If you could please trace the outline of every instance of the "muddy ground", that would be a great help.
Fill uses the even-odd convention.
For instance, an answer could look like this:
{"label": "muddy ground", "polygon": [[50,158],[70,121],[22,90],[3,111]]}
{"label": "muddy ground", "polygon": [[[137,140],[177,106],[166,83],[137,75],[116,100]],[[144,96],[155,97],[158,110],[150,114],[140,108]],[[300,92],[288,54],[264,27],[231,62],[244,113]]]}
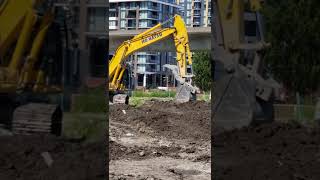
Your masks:
{"label": "muddy ground", "polygon": [[161,179],[165,180],[186,179],[191,179],[206,180],[211,178],[211,171],[210,164],[211,160],[210,151],[211,142],[210,135],[210,104],[203,102],[192,102],[181,104],[177,104],[173,102],[149,101],[137,108],[123,105],[114,105],[110,106],[109,126],[110,139],[109,144],[109,152],[110,156],[109,169],[109,179],[151,179]]}
{"label": "muddy ground", "polygon": [[274,123],[272,124],[267,124],[257,127],[248,127],[241,129],[214,135],[213,144],[213,177],[217,180],[237,180],[241,179],[250,180],[316,180],[320,179],[320,128],[308,128],[295,124],[288,124]]}
{"label": "muddy ground", "polygon": [[[3,180],[74,180],[72,179],[81,180],[106,180],[106,143],[98,142],[87,144],[78,141],[64,139],[51,136],[44,136],[32,135],[30,136],[4,136],[0,137],[0,179]],[[46,163],[43,156],[41,154],[44,152],[48,152],[53,161],[50,167]]]}

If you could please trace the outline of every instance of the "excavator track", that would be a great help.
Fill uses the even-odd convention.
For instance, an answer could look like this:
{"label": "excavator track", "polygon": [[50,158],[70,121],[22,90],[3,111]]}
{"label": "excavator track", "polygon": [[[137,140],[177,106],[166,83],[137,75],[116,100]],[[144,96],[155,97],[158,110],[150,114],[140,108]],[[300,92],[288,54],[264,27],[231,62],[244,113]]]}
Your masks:
{"label": "excavator track", "polygon": [[59,106],[53,104],[35,103],[28,103],[30,104],[23,105],[16,108],[13,114],[12,125],[12,132],[15,134],[22,134],[26,135],[35,134],[49,134],[49,133],[57,135],[61,135],[62,119],[62,112]]}

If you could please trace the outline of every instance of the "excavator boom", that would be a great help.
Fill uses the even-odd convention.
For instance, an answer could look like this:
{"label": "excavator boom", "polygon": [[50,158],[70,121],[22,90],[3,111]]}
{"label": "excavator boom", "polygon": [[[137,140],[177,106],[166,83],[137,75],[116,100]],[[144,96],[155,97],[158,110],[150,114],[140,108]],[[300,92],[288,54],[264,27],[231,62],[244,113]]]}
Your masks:
{"label": "excavator boom", "polygon": [[[161,23],[149,29],[142,33],[137,35],[130,40],[125,41],[119,46],[109,64],[109,90],[113,92],[123,90],[125,86],[121,83],[126,67],[126,60],[128,56],[141,49],[154,43],[161,41],[170,37],[173,38],[176,49],[177,66],[169,65],[164,67],[171,69],[176,79],[181,85],[179,89],[185,89],[182,91],[177,91],[179,92],[176,97],[178,101],[189,101],[191,94],[195,94],[195,88],[191,84],[192,73],[192,69],[188,71],[188,69],[192,64],[192,55],[190,51],[188,36],[186,27],[182,19],[179,15],[175,15],[173,19],[173,27],[165,27],[163,26],[172,21],[170,20],[164,23]],[[186,87],[188,88],[181,88]],[[123,97],[120,98],[124,99]]]}

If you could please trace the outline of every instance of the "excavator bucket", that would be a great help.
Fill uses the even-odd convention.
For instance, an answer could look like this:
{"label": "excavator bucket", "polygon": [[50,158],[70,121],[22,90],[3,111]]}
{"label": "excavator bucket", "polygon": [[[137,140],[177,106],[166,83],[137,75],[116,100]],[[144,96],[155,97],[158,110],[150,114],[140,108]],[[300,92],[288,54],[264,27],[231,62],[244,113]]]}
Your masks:
{"label": "excavator bucket", "polygon": [[214,97],[213,125],[214,129],[216,133],[222,131],[236,129],[244,127],[251,125],[264,123],[268,122],[272,122],[274,119],[273,97],[270,97],[267,101],[260,98],[256,96],[256,89],[257,83],[248,76],[240,70],[235,73],[221,73],[224,71],[220,71],[219,77],[215,81],[213,93]]}
{"label": "excavator bucket", "polygon": [[240,72],[235,73],[231,74],[225,73],[223,71],[219,71],[219,77],[215,80],[213,92],[213,99],[214,103],[213,116],[214,129],[217,129],[218,131],[229,130],[236,128],[239,128],[250,125],[254,117],[254,108],[256,103],[255,96],[255,86],[252,81],[249,80],[247,76]]}
{"label": "excavator bucket", "polygon": [[[193,86],[188,82],[185,81],[185,79],[179,76],[178,67],[175,65],[166,64],[164,67],[170,69],[172,72],[175,78],[178,82],[179,83],[177,89],[175,99],[177,102],[182,103],[187,102],[192,100],[196,100],[196,94],[197,88]],[[194,75],[190,75],[190,79],[192,76]]]}
{"label": "excavator bucket", "polygon": [[196,100],[196,96],[195,93],[193,93],[189,86],[185,84],[181,84],[177,87],[176,96],[175,98],[177,102],[181,102],[182,103],[190,101]]}

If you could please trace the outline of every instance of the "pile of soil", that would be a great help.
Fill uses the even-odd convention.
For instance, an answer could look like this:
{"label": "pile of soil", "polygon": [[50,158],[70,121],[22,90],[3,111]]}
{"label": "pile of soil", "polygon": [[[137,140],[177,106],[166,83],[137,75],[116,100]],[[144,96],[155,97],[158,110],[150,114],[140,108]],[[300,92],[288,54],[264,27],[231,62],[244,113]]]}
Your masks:
{"label": "pile of soil", "polygon": [[155,148],[156,147],[150,148],[152,147],[140,147],[136,146],[132,147],[127,147],[113,141],[109,141],[109,157],[110,157],[109,161],[112,160],[126,159],[135,160],[141,160],[150,158],[155,157],[165,156],[168,157],[176,157],[179,152],[180,152],[181,148],[179,147],[169,147],[163,146]]}
{"label": "pile of soil", "polygon": [[[179,104],[172,101],[150,101],[137,108],[132,106],[116,105],[110,107],[110,120],[116,122],[124,122],[131,125],[141,132],[146,131],[149,135],[158,136],[162,136],[168,138],[181,139],[185,139],[199,143],[205,141],[210,141],[211,130],[210,125],[210,116],[211,112],[210,108],[210,104],[202,101],[190,102]],[[148,131],[149,128],[152,131]]]}
{"label": "pile of soil", "polygon": [[288,124],[274,123],[253,127],[248,127],[219,134],[214,136],[213,143],[213,177],[217,180],[260,179],[258,180],[313,180],[320,179],[320,128],[308,128],[295,124]]}
{"label": "pile of soil", "polygon": [[136,107],[121,105],[114,105],[110,106],[109,122],[109,133],[110,137],[109,146],[110,161],[109,164],[110,172],[109,179],[117,180],[122,179],[197,179],[210,179],[210,163],[211,159],[210,150],[211,133],[210,122],[210,104],[205,102],[190,102],[179,104],[172,101],[162,101],[156,100],[154,101],[146,101],[143,105]]}
{"label": "pile of soil", "polygon": [[[64,139],[51,136],[7,136],[5,137],[0,137],[1,148],[0,149],[0,179],[9,180],[21,179],[26,180],[36,180],[40,179],[53,180],[70,180],[74,179],[81,180],[87,179],[98,180],[102,180],[106,179],[106,155],[106,146],[104,142],[87,144],[79,142],[72,142]],[[48,152],[52,158],[53,162],[49,168],[42,155],[43,152]]]}

